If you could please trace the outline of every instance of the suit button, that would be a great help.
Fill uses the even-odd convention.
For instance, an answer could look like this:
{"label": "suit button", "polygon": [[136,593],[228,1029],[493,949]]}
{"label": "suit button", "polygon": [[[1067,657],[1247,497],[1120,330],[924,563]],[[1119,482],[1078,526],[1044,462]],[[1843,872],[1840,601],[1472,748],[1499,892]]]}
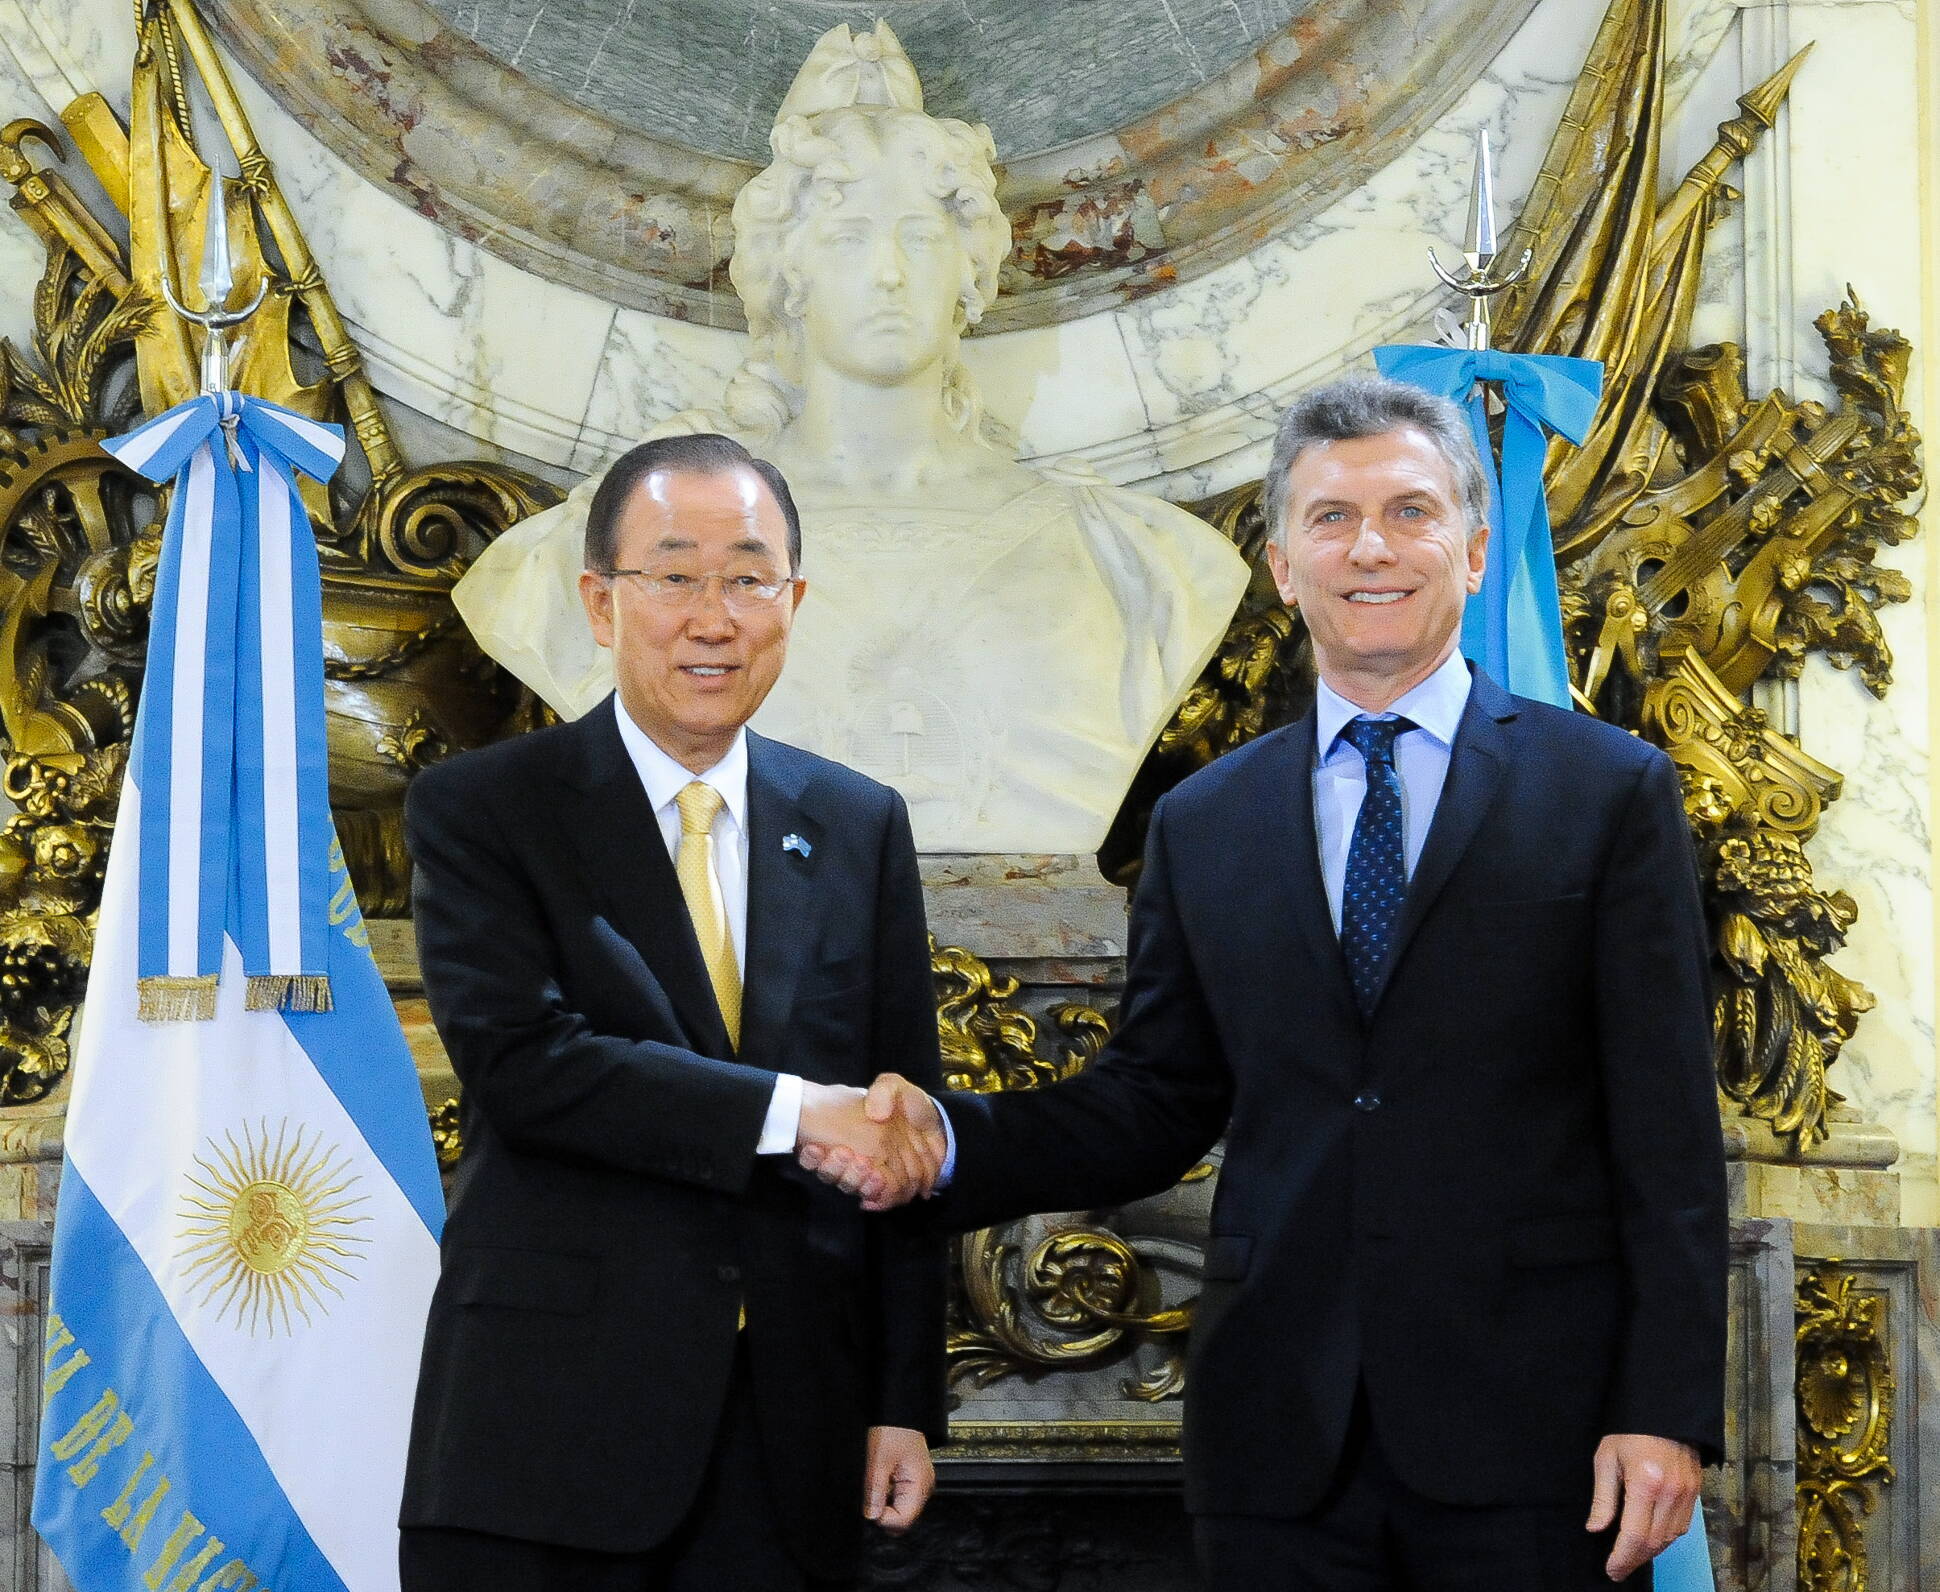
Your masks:
{"label": "suit button", "polygon": [[1370,1091],[1357,1095],[1352,1102],[1355,1108],[1363,1112],[1372,1112],[1379,1109],[1382,1104],[1381,1097],[1376,1093]]}
{"label": "suit button", "polygon": [[732,1265],[722,1265],[717,1268],[717,1279],[723,1283],[728,1284],[740,1283],[742,1274],[740,1268]]}

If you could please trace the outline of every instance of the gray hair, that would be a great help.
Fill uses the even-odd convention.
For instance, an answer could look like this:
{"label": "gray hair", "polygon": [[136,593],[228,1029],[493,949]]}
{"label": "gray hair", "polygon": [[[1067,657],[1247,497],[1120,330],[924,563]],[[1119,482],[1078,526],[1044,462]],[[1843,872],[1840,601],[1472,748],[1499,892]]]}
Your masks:
{"label": "gray hair", "polygon": [[1448,465],[1471,535],[1488,520],[1490,491],[1467,414],[1458,404],[1410,384],[1377,375],[1356,373],[1302,395],[1286,411],[1279,423],[1264,484],[1264,510],[1269,536],[1285,545],[1289,471],[1300,455],[1310,447],[1377,436],[1408,425],[1424,432]]}

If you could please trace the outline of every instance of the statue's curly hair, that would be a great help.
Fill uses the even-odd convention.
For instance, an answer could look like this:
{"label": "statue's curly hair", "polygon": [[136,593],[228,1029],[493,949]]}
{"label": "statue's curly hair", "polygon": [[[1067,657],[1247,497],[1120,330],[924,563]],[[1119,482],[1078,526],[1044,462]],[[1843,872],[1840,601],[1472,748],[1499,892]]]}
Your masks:
{"label": "statue's curly hair", "polygon": [[[999,269],[1010,247],[1010,228],[996,197],[993,142],[987,127],[899,108],[850,107],[781,119],[770,134],[775,160],[741,189],[732,208],[735,244],[729,275],[743,302],[751,338],[747,358],[727,387],[723,405],[726,426],[754,442],[773,438],[798,414],[803,398],[800,339],[796,331],[805,287],[796,268],[802,220],[817,207],[828,205],[871,164],[905,141],[920,153],[928,186],[960,228],[967,249],[956,319],[959,334],[975,324],[997,293]],[[1012,439],[986,415],[969,373],[953,351],[945,372],[945,411],[962,432],[1007,450]]]}

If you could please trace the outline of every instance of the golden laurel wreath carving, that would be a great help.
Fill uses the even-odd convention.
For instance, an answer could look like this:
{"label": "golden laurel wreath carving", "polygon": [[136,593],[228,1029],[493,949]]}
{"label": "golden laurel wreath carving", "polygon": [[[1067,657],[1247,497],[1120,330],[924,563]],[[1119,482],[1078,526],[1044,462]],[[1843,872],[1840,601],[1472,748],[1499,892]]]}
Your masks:
{"label": "golden laurel wreath carving", "polygon": [[1864,1522],[1877,1506],[1878,1488],[1893,1483],[1897,1474],[1888,1453],[1893,1420],[1895,1387],[1885,1339],[1885,1299],[1862,1291],[1860,1277],[1839,1270],[1840,1261],[1827,1259],[1799,1278],[1797,1290],[1796,1378],[1798,1481],[1797,1564],[1802,1592],[1866,1592],[1869,1582]]}

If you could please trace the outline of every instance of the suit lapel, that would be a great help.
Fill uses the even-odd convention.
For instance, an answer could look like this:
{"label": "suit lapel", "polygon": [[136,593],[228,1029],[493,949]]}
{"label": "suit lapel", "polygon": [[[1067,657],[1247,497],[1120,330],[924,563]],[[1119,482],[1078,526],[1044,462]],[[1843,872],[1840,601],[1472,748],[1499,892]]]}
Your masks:
{"label": "suit lapel", "polygon": [[[803,806],[808,764],[785,746],[750,732],[748,738],[748,798],[749,838],[747,935],[740,1057],[752,1065],[769,1066],[775,1063],[801,973],[820,936],[817,930],[826,895],[821,876],[826,860],[822,826]],[[783,841],[797,835],[804,846],[784,848]]]}
{"label": "suit lapel", "polygon": [[1507,759],[1505,723],[1517,716],[1513,699],[1478,669],[1451,751],[1450,765],[1424,847],[1408,888],[1389,963],[1388,988],[1412,938],[1441,893],[1455,867],[1469,847],[1499,790]]}
{"label": "suit lapel", "polygon": [[581,856],[592,896],[624,939],[636,948],[667,995],[694,1049],[722,1059],[734,1055],[666,846],[638,773],[619,735],[614,698],[575,724],[581,755],[560,769],[568,790],[561,818]]}
{"label": "suit lapel", "polygon": [[1264,881],[1289,886],[1285,900],[1267,903],[1267,921],[1292,921],[1320,980],[1351,1016],[1357,1013],[1346,964],[1333,923],[1320,863],[1313,795],[1316,730],[1312,709],[1287,732],[1282,742],[1284,752],[1269,769],[1270,786],[1264,805],[1269,814],[1284,815],[1285,830],[1274,836],[1272,819],[1265,828],[1273,843],[1265,854],[1290,858],[1290,868],[1265,870]]}

